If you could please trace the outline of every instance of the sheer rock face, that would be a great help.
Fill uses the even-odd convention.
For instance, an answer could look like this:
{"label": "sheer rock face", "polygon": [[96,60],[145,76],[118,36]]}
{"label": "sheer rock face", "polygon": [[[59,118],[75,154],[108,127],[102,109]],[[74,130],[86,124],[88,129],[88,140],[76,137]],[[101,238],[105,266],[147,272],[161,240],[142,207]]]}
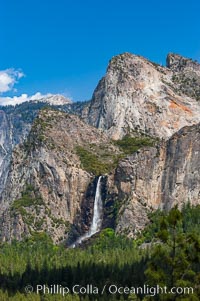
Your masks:
{"label": "sheer rock face", "polygon": [[13,147],[24,140],[30,130],[33,117],[33,116],[29,119],[31,120],[26,121],[22,119],[20,114],[8,114],[4,111],[0,109],[0,195],[3,189],[7,178]]}
{"label": "sheer rock face", "polygon": [[134,237],[135,232],[140,231],[148,221],[147,213],[158,208],[170,210],[177,203],[180,209],[182,205],[188,202],[194,205],[199,204],[200,200],[200,124],[190,127],[185,127],[175,134],[167,141],[161,143],[159,147],[144,148],[119,163],[114,175],[108,181],[111,191],[120,196],[124,203],[119,212],[118,221],[116,231],[120,233],[124,233]]}
{"label": "sheer rock face", "polygon": [[7,177],[9,161],[9,159],[11,155],[12,144],[12,140],[10,136],[10,124],[8,119],[7,118],[6,114],[2,111],[0,111],[0,130],[1,128],[0,135],[0,191],[1,191],[4,185],[5,181]]}
{"label": "sheer rock face", "polygon": [[[87,114],[83,115],[89,123],[106,131],[113,139],[118,139],[133,131],[138,131],[162,138],[167,139],[174,133],[184,126],[195,124],[200,121],[200,106],[195,98],[187,97],[193,95],[182,94],[178,84],[173,81],[174,70],[182,70],[177,63],[173,60],[171,55],[168,58],[168,68],[162,67],[147,60],[141,57],[127,53],[111,58],[105,77],[99,83],[95,91],[91,102],[87,110]],[[199,65],[193,62],[189,68],[198,73]]]}

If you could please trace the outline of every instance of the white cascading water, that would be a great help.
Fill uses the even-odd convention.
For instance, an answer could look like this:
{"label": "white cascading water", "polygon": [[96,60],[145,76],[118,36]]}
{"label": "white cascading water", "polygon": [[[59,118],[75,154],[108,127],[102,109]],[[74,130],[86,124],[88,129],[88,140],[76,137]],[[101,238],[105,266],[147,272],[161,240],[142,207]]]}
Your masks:
{"label": "white cascading water", "polygon": [[99,231],[100,231],[102,222],[103,208],[103,206],[101,196],[101,180],[102,176],[100,176],[98,180],[96,189],[94,205],[94,209],[92,223],[89,230],[88,235],[89,233],[89,237],[93,235]]}
{"label": "white cascading water", "polygon": [[92,223],[91,224],[89,231],[79,238],[77,240],[72,246],[73,248],[80,244],[81,244],[81,242],[90,237],[96,233],[101,230],[101,227],[103,215],[103,205],[101,195],[101,180],[102,176],[101,175],[98,179],[95,196],[94,206]]}

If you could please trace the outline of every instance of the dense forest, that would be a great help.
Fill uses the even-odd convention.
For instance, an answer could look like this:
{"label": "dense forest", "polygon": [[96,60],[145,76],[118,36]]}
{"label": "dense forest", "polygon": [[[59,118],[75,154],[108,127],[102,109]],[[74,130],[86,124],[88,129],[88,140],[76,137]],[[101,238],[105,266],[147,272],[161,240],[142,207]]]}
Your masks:
{"label": "dense forest", "polygon": [[[200,300],[200,206],[194,207],[187,203],[180,212],[176,206],[167,213],[159,210],[149,215],[150,223],[134,240],[115,235],[114,230],[108,228],[103,230],[89,243],[74,249],[68,248],[64,245],[54,245],[49,237],[44,233],[35,233],[29,238],[21,242],[14,241],[10,244],[4,243],[0,244],[0,281],[1,285],[0,296],[0,301],[8,300],[17,301],[74,300],[103,300],[178,300],[193,301]],[[64,298],[58,288],[69,288]],[[162,288],[167,287],[167,293],[163,293],[161,289],[157,292],[158,286]],[[134,288],[149,288],[149,290],[134,291]],[[179,288],[176,292],[170,289]],[[184,288],[190,288],[187,292]],[[54,285],[59,285],[55,289]]]}

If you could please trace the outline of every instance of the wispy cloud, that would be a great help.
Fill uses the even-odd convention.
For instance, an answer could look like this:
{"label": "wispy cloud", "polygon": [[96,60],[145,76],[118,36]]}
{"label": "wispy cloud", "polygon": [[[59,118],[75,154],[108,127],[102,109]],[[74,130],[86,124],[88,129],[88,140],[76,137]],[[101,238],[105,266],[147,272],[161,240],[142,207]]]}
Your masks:
{"label": "wispy cloud", "polygon": [[9,105],[15,105],[20,104],[27,101],[35,100],[39,100],[43,98],[46,98],[51,96],[53,95],[49,93],[47,94],[42,94],[39,92],[38,92],[33,95],[29,96],[27,95],[29,94],[22,94],[21,96],[7,97],[0,97],[0,105],[4,105],[2,106]]}
{"label": "wispy cloud", "polygon": [[24,73],[18,70],[12,69],[8,69],[4,70],[1,70],[0,73],[0,93],[2,93],[7,92],[12,90],[15,83],[17,83],[20,78],[24,77]]}
{"label": "wispy cloud", "polygon": [[24,78],[24,73],[21,71],[11,68],[4,70],[0,70],[0,96],[0,105],[13,105],[20,104],[26,101],[34,100],[38,100],[47,97],[51,96],[53,94],[47,94],[43,95],[39,92],[31,96],[28,96],[28,94],[22,94],[19,96],[10,97],[2,95],[7,92],[12,91],[16,92],[16,90],[14,86],[23,76]]}

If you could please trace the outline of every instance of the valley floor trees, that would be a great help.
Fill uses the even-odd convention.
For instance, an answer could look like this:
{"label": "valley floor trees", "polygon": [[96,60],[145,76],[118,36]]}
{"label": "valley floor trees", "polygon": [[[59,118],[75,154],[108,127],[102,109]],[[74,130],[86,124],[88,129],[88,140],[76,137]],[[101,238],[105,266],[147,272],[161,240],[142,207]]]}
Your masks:
{"label": "valley floor trees", "polygon": [[[200,206],[193,207],[188,204],[184,206],[181,212],[175,207],[168,212],[158,211],[150,215],[151,222],[135,241],[122,236],[116,236],[113,229],[105,229],[88,245],[82,248],[68,249],[64,246],[55,246],[47,235],[41,233],[22,242],[14,242],[10,245],[5,243],[1,244],[0,251],[0,281],[1,285],[0,300],[21,301],[26,300],[30,301],[63,300],[84,300],[154,300],[184,300],[198,301],[200,297],[199,281],[200,277],[200,223],[199,219],[200,213]],[[129,294],[109,294],[107,289],[103,295],[75,295],[69,294],[64,297],[57,295],[49,295],[25,294],[24,288],[30,283],[34,289],[39,284],[51,285],[56,284],[69,287],[70,291],[75,283],[85,287],[88,283],[101,289],[106,283],[107,287],[113,284],[119,287],[130,287],[157,286],[170,288],[175,287],[192,287],[195,292],[188,294],[158,294],[154,296]]]}

